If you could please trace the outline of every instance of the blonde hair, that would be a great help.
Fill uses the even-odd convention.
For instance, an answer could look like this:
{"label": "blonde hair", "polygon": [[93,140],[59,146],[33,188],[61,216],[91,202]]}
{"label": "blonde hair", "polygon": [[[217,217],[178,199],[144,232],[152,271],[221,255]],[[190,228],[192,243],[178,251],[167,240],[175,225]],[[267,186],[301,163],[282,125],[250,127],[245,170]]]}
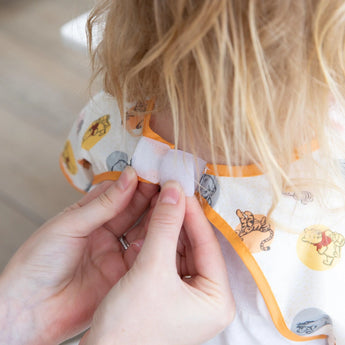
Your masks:
{"label": "blonde hair", "polygon": [[[173,119],[176,144],[183,149],[188,141],[196,149],[198,137],[211,147],[213,164],[220,156],[230,165],[243,165],[249,161],[258,164],[268,176],[277,195],[281,192],[283,184],[291,184],[289,177],[289,167],[296,155],[310,157],[312,149],[310,143],[315,139],[326,154],[329,150],[326,129],[330,127],[329,110],[331,94],[339,104],[344,104],[345,46],[345,4],[343,0],[148,0],[103,0],[95,7],[88,20],[89,41],[95,75],[103,75],[105,90],[117,99],[124,115],[124,101],[143,100],[149,97],[159,101],[159,110],[168,109]],[[92,29],[98,22],[105,22],[103,38],[98,47],[91,47]]]}

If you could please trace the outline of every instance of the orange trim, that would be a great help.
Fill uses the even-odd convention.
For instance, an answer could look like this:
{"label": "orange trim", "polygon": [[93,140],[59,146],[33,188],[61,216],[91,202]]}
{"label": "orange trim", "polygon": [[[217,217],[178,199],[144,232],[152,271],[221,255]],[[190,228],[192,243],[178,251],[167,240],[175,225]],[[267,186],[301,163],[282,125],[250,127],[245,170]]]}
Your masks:
{"label": "orange trim", "polygon": [[176,145],[172,144],[164,139],[151,129],[150,125],[151,113],[153,109],[154,105],[154,101],[150,99],[149,104],[147,110],[149,113],[146,115],[145,115],[143,127],[143,136],[147,137],[152,139],[163,143],[169,145],[169,146],[172,150],[175,146]]}
{"label": "orange trim", "polygon": [[[95,185],[108,180],[117,181],[120,176],[122,172],[123,171],[107,171],[107,172],[96,175],[95,175],[93,180],[92,185]],[[138,176],[138,181],[147,183],[152,184],[154,184],[153,183],[149,181]]]}
{"label": "orange trim", "polygon": [[321,335],[306,337],[297,335],[288,328],[283,317],[277,302],[269,285],[260,267],[249,250],[245,245],[237,234],[225,220],[204,200],[203,200],[202,204],[205,214],[210,222],[216,227],[231,244],[246,266],[250,272],[254,279],[264,299],[272,319],[279,332],[285,337],[293,341],[304,341],[327,338],[327,335]]}
{"label": "orange trim", "polygon": [[120,171],[108,171],[94,176],[92,183],[92,185],[95,185],[107,180],[117,181],[120,176],[122,172]]}
{"label": "orange trim", "polygon": [[158,185],[158,183],[154,183],[147,180],[143,178],[138,176],[138,181],[141,182],[142,182],[150,184],[154,184]]}
{"label": "orange trim", "polygon": [[87,192],[79,188],[75,185],[70,177],[66,171],[64,165],[63,161],[63,157],[61,156],[60,155],[59,164],[60,168],[67,181],[71,184],[71,186],[79,192],[84,193],[82,194],[87,194]]}
{"label": "orange trim", "polygon": [[[207,169],[206,173],[212,175],[228,177],[251,177],[261,175],[263,175],[263,171],[259,167],[258,165],[254,164],[243,166],[234,166],[228,167],[227,165],[223,165],[219,164],[215,165],[209,163],[206,165]],[[313,152],[319,149],[318,143],[315,139],[311,141],[309,145],[304,145],[299,149],[294,150],[294,162],[302,158],[304,153],[310,152],[310,150]]]}
{"label": "orange trim", "polygon": [[219,164],[215,165],[208,163],[206,166],[207,170],[206,173],[212,175],[231,177],[251,177],[261,175],[263,174],[262,170],[256,165],[254,164],[243,166],[234,166],[228,167],[227,165],[223,165]]}
{"label": "orange trim", "polygon": [[308,144],[303,145],[300,149],[295,149],[294,153],[295,155],[295,160],[298,160],[303,157],[304,154],[309,152],[311,151],[313,152],[319,149],[319,145],[316,139],[314,139]]}

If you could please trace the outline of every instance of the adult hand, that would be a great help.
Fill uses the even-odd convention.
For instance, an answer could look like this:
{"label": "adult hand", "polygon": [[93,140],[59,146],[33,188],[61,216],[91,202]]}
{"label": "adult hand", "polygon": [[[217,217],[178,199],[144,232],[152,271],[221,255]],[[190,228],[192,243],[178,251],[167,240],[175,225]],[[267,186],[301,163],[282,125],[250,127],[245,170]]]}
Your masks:
{"label": "adult hand", "polygon": [[46,345],[59,343],[83,330],[89,325],[94,312],[100,302],[114,284],[127,272],[137,253],[136,247],[132,246],[125,252],[117,239],[130,228],[147,208],[153,195],[158,191],[158,186],[138,183],[136,175],[132,168],[127,168],[117,182],[108,182],[95,189],[77,203],[46,223],[22,246],[11,260],[0,277],[0,344],[42,344]]}
{"label": "adult hand", "polygon": [[[212,229],[195,198],[185,198],[178,184],[174,182],[168,182],[162,189],[148,224],[147,234],[141,250],[132,267],[111,290],[95,313],[90,331],[83,338],[81,345],[163,345],[189,345],[202,343],[213,337],[229,324],[234,317],[235,307],[228,281],[226,268],[219,244]],[[176,261],[176,255],[179,236],[184,244],[184,251],[180,250]],[[179,233],[183,226],[183,235]]]}

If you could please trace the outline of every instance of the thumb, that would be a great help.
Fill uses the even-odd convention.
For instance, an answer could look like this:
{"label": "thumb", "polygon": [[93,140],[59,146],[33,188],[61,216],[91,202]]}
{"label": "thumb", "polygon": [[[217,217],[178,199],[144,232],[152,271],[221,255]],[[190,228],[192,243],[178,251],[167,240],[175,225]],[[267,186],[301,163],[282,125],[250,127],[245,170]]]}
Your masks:
{"label": "thumb", "polygon": [[74,205],[70,210],[59,215],[57,218],[53,219],[54,225],[53,229],[55,229],[61,234],[72,235],[78,237],[88,236],[93,231],[122,212],[129,203],[133,196],[137,185],[137,177],[133,168],[127,167],[122,173],[120,177],[116,182],[111,184],[110,187],[85,204],[84,201],[85,197],[78,203]]}
{"label": "thumb", "polygon": [[185,211],[185,199],[183,191],[181,187],[177,182],[169,181],[162,188],[148,225],[147,234],[142,248],[139,254],[138,259],[141,261],[148,262],[149,264],[156,263],[163,264],[164,267],[171,266],[176,268],[176,253],[177,243],[183,222]]}

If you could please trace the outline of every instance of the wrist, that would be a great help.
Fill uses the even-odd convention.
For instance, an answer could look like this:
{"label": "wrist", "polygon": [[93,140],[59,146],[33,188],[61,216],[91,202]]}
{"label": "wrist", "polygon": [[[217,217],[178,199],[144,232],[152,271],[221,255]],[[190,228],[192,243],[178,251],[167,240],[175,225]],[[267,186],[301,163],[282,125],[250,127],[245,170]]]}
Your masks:
{"label": "wrist", "polygon": [[0,276],[0,344],[23,345],[21,344],[32,345],[48,344],[42,339],[38,328],[39,324],[34,312],[34,308],[31,303],[20,298],[22,296],[14,296],[12,284],[7,284],[4,278]]}
{"label": "wrist", "polygon": [[24,309],[22,304],[10,299],[6,296],[2,295],[2,292],[0,292],[0,344],[10,344],[17,345],[27,343],[27,340],[30,335],[30,329],[31,331],[31,336],[34,332],[34,322],[32,317],[28,311]]}

